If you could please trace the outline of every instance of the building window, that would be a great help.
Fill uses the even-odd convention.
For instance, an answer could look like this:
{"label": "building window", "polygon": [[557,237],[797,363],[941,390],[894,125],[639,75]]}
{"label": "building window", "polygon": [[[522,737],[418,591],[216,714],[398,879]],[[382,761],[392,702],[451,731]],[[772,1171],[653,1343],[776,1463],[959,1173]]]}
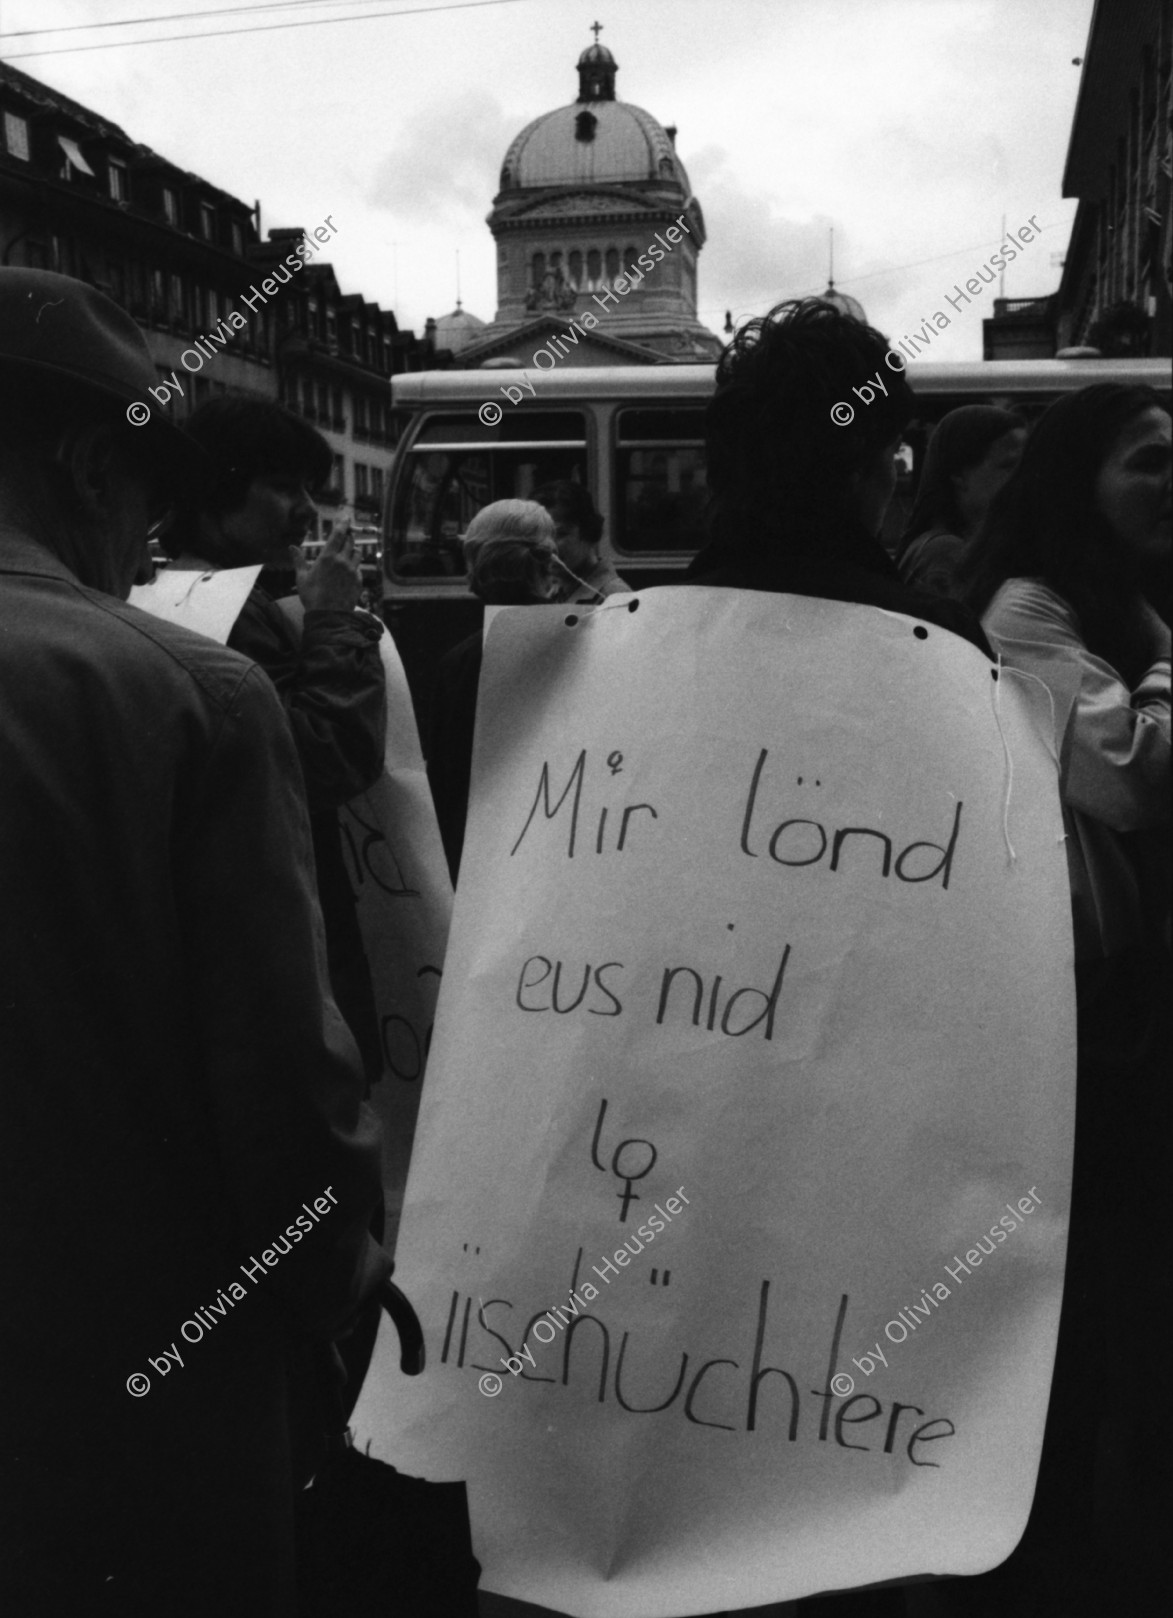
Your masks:
{"label": "building window", "polygon": [[370,472],[371,480],[371,495],[380,505],[382,504],[384,484],[384,475],[382,467],[372,467]]}
{"label": "building window", "polygon": [[5,111],[4,118],[4,127],[6,148],[9,154],[24,161],[29,161],[28,123],[26,119]]}
{"label": "building window", "polygon": [[214,327],[219,324],[221,313],[219,293],[211,287],[208,292],[208,305],[209,325]]}
{"label": "building window", "polygon": [[591,249],[587,255],[587,288],[593,291],[599,289],[602,270],[601,253],[596,249]]}
{"label": "building window", "polygon": [[162,208],[164,216],[169,224],[178,227],[179,217],[178,196],[176,190],[169,186],[164,186],[162,190]]}
{"label": "building window", "polygon": [[166,298],[165,277],[162,270],[156,268],[151,271],[151,317],[156,320],[164,320],[166,316]]}
{"label": "building window", "polygon": [[326,334],[328,343],[333,349],[337,344],[337,324],[336,311],[331,307],[326,308]]}
{"label": "building window", "polygon": [[333,425],[336,431],[345,431],[344,405],[343,390],[339,387],[333,387],[332,392],[333,418]]}
{"label": "building window", "polygon": [[201,234],[206,241],[214,241],[216,233],[215,227],[216,223],[216,216],[214,207],[209,203],[201,202],[199,211]]}
{"label": "building window", "polygon": [[73,138],[58,134],[57,139],[58,145],[63,155],[63,159],[58,178],[68,181],[76,174],[82,174],[94,179],[94,172],[87,161],[78,144]]}
{"label": "building window", "polygon": [[609,287],[613,285],[615,280],[619,273],[619,253],[614,247],[607,249],[605,258],[606,280],[605,284]]}
{"label": "building window", "polygon": [[110,197],[117,202],[129,202],[129,175],[127,165],[119,160],[111,159],[108,165],[108,186]]}
{"label": "building window", "polygon": [[180,275],[172,273],[169,279],[169,298],[168,317],[175,322],[183,322],[185,317],[184,290],[182,279]]}
{"label": "building window", "polygon": [[339,499],[344,501],[346,497],[345,460],[341,454],[336,454],[333,458],[333,466],[331,478],[332,487],[337,491]]}
{"label": "building window", "polygon": [[353,405],[354,417],[354,437],[365,439],[369,436],[368,423],[368,401],[362,394],[356,392]]}
{"label": "building window", "polygon": [[238,256],[242,256],[244,249],[243,229],[240,221],[232,220],[230,226],[230,235],[232,251]]}
{"label": "building window", "polygon": [[568,260],[568,271],[570,284],[577,290],[581,289],[582,279],[582,255],[580,251],[575,250],[570,252]]}

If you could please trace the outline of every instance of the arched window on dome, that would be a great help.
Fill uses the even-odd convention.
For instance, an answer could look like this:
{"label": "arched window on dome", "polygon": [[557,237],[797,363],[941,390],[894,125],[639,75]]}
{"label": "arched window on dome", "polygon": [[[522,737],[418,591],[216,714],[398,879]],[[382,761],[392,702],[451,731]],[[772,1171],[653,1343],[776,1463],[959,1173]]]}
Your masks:
{"label": "arched window on dome", "polygon": [[600,252],[596,249],[590,249],[587,255],[587,286],[589,291],[596,291],[601,287],[602,261]]}
{"label": "arched window on dome", "polygon": [[611,247],[606,250],[605,261],[605,283],[607,287],[613,286],[615,279],[620,274],[619,254],[617,249]]}
{"label": "arched window on dome", "polygon": [[570,283],[576,290],[580,290],[582,285],[583,256],[579,250],[574,250],[569,253],[568,260],[568,274]]}

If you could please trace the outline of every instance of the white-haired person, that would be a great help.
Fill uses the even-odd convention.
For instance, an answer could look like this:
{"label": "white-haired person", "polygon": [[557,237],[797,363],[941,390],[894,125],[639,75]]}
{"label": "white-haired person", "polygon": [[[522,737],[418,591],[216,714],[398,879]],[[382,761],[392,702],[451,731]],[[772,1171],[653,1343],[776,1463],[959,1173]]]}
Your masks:
{"label": "white-haired person", "polygon": [[[549,512],[535,502],[516,498],[493,502],[475,515],[462,539],[470,590],[486,605],[544,604],[557,597],[555,523]],[[425,738],[428,774],[445,850],[454,883],[459,869],[468,804],[475,717],[483,638],[480,630],[448,651],[438,662]]]}
{"label": "white-haired person", "polygon": [[551,600],[557,593],[555,574],[557,554],[554,519],[542,505],[530,500],[506,499],[486,505],[472,520],[462,540],[470,590],[484,602],[493,605],[518,605]]}

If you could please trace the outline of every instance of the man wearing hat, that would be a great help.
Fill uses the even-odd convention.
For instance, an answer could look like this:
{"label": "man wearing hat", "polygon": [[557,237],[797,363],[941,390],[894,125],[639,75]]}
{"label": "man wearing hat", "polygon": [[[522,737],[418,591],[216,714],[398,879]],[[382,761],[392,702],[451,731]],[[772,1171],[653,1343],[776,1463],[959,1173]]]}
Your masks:
{"label": "man wearing hat", "polygon": [[153,523],[199,472],[198,451],[143,402],[156,378],[143,337],[126,313],[88,286],[44,271],[0,269],[0,1139],[3,1216],[0,1610],[36,1615],[233,1613],[287,1618],[295,1611],[292,1530],[296,1492],[307,1480],[292,1455],[287,1393],[290,1363],[305,1340],[329,1341],[390,1270],[366,1231],[380,1185],[378,1129],[363,1105],[359,1054],[329,994],[302,784],[288,726],[269,680],[243,656],[125,604]]}

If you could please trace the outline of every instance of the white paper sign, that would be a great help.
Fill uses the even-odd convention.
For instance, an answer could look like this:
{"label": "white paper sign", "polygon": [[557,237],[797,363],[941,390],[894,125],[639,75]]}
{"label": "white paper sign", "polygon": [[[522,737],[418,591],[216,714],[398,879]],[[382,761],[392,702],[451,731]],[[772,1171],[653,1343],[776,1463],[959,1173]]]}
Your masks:
{"label": "white paper sign", "polygon": [[470,823],[398,1255],[397,1276],[423,1320],[430,1363],[417,1382],[402,1378],[383,1346],[353,1418],[359,1442],[408,1473],[466,1480],[484,1587],[585,1618],[655,1618],[736,1607],[918,1574],[975,1573],[1004,1560],[1024,1528],[1037,1469],[1061,1297],[1074,1107],[1074,1005],[1069,897],[1050,727],[968,642],[896,614],[800,597],[695,588],[650,592],[583,614],[533,606],[500,614],[488,636],[482,677]]}
{"label": "white paper sign", "polygon": [[379,642],[385,677],[388,711],[385,768],[378,782],[339,811],[343,848],[374,988],[385,1064],[383,1078],[372,1090],[371,1101],[383,1124],[383,1176],[386,1211],[385,1246],[394,1251],[452,909],[453,891],[427,776],[405,672],[389,632]]}
{"label": "white paper sign", "polygon": [[149,584],[131,587],[129,603],[155,616],[183,626],[225,645],[238,616],[262,569],[257,565],[238,568],[214,570],[183,569],[173,566],[162,568]]}

